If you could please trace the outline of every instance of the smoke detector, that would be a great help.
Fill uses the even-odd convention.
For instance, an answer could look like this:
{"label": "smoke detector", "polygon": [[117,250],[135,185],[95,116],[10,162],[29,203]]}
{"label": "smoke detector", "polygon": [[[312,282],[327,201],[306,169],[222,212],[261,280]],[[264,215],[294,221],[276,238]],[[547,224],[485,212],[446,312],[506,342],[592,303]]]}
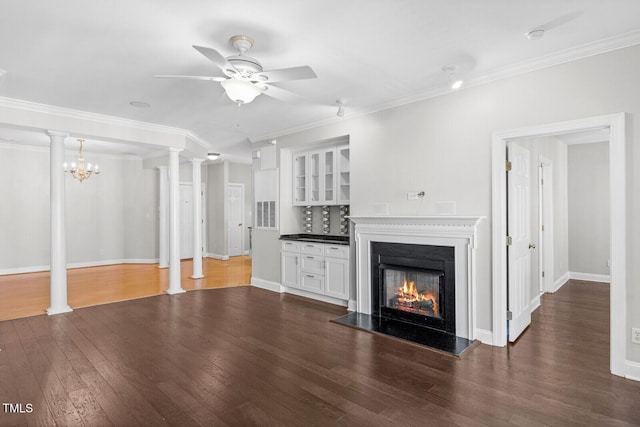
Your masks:
{"label": "smoke detector", "polygon": [[544,29],[535,29],[526,33],[526,38],[530,40],[534,40],[541,39],[544,35],[545,32]]}

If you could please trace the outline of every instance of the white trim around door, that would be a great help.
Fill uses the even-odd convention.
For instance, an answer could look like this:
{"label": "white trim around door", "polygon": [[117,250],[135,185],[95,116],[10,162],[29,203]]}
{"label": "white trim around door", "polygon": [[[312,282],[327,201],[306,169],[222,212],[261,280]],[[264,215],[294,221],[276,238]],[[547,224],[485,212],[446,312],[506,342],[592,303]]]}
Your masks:
{"label": "white trim around door", "polygon": [[507,284],[506,211],[507,206],[505,165],[507,141],[522,138],[533,138],[585,130],[610,128],[609,154],[611,243],[611,283],[610,302],[611,306],[610,345],[610,370],[614,375],[625,376],[630,362],[626,361],[627,336],[626,332],[626,234],[627,226],[626,203],[626,172],[625,151],[627,140],[625,112],[595,117],[494,132],[492,136],[492,268],[493,281],[493,345],[505,346],[507,342],[507,303],[506,288]]}

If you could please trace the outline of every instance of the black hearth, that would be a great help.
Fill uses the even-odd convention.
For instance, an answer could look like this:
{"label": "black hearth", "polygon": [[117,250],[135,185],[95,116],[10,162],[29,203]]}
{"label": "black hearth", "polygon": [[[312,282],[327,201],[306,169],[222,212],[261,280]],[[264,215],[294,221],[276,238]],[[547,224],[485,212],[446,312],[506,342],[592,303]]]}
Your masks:
{"label": "black hearth", "polygon": [[371,256],[372,316],[405,322],[455,335],[455,251],[453,247],[378,242],[371,242]]}

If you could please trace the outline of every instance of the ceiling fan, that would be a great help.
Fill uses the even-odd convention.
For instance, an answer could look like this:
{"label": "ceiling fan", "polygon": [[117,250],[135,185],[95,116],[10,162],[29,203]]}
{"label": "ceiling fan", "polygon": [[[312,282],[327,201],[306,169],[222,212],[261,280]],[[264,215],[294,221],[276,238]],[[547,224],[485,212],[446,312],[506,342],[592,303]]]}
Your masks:
{"label": "ceiling fan", "polygon": [[199,46],[192,46],[199,52],[216,65],[226,77],[216,76],[154,75],[158,78],[171,78],[205,80],[219,82],[230,99],[240,105],[251,102],[261,93],[283,101],[294,101],[300,99],[296,94],[270,84],[276,82],[317,78],[317,76],[311,67],[303,66],[265,71],[258,60],[245,54],[253,45],[253,39],[244,35],[236,35],[230,38],[231,43],[239,54],[225,57],[215,49]]}

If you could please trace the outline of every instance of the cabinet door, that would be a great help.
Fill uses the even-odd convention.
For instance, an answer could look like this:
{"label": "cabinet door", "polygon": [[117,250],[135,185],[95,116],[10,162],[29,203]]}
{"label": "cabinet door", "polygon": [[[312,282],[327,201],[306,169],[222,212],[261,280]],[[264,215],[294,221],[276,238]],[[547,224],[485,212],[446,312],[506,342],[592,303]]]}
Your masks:
{"label": "cabinet door", "polygon": [[349,264],[347,259],[335,258],[326,258],[325,267],[325,295],[345,300],[349,299]]}
{"label": "cabinet door", "polygon": [[300,288],[300,268],[299,261],[300,255],[296,253],[288,252],[282,252],[281,262],[282,262],[281,270],[282,272],[282,285],[287,287]]}
{"label": "cabinet door", "polygon": [[324,281],[326,279],[322,276],[314,275],[315,274],[301,273],[301,289],[316,293],[323,294],[324,290]]}
{"label": "cabinet door", "polygon": [[306,153],[300,153],[302,154],[295,155],[293,161],[293,205],[306,205],[308,198],[307,187],[308,183],[307,168],[308,158]]}
{"label": "cabinet door", "polygon": [[322,183],[321,181],[322,201],[323,204],[331,205],[336,204],[336,176],[335,172],[336,168],[336,152],[335,148],[322,151],[322,162],[321,167]]}
{"label": "cabinet door", "polygon": [[321,164],[322,166],[321,152],[312,152],[308,154],[308,170],[307,177],[309,190],[308,195],[308,201],[310,205],[320,205],[322,200],[321,181]]}
{"label": "cabinet door", "polygon": [[349,146],[341,146],[336,149],[337,177],[337,204],[349,204],[350,200],[350,153]]}

